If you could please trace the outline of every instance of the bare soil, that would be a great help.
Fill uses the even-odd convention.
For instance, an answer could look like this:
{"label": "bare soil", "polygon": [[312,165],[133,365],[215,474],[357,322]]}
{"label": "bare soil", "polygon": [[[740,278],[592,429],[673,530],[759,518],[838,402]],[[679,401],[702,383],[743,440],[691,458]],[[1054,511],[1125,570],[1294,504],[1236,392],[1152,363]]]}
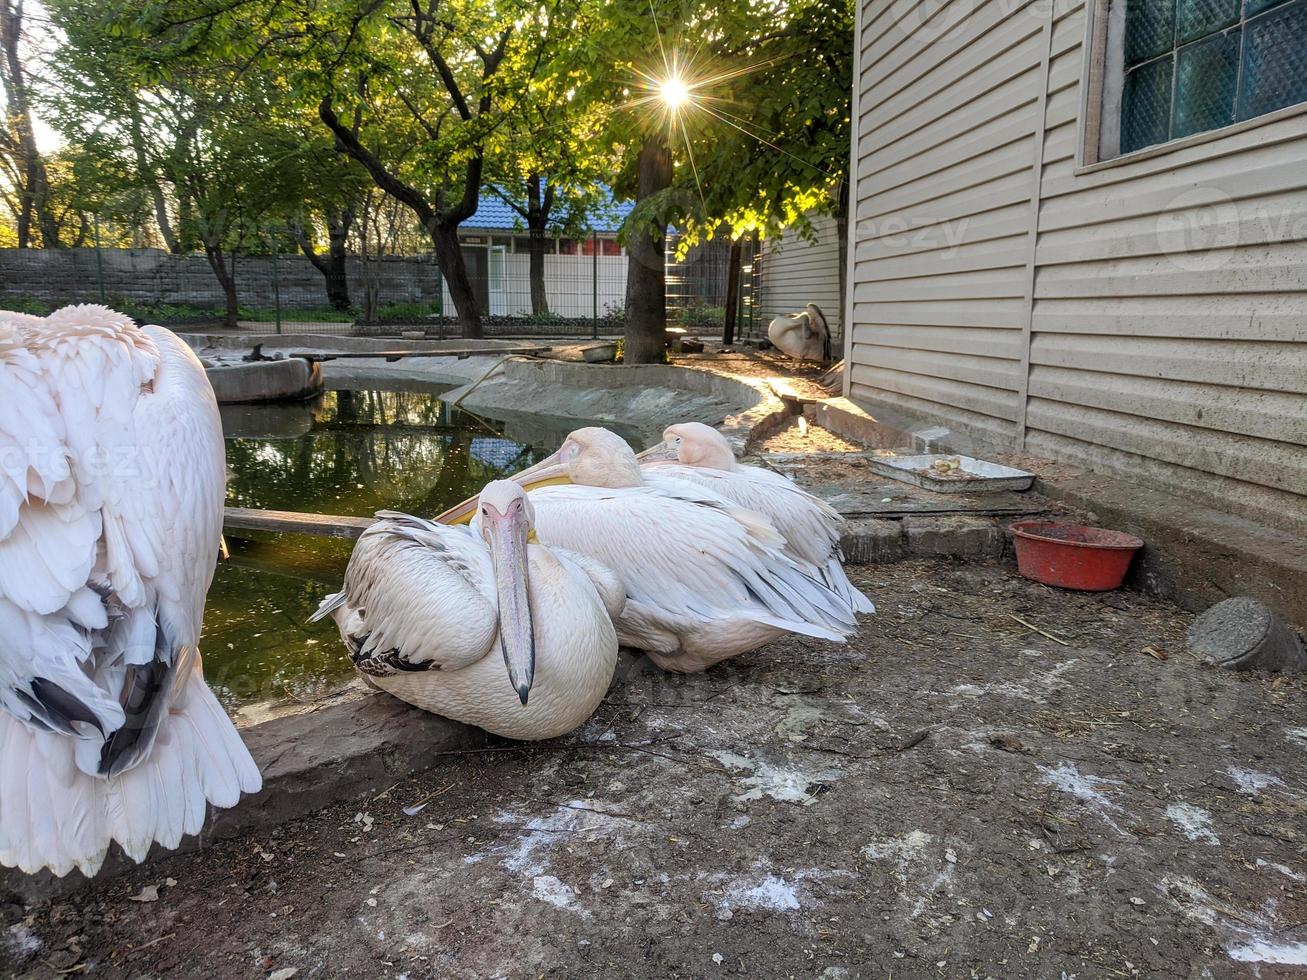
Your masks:
{"label": "bare soil", "polygon": [[1253,960],[1307,959],[1307,706],[1302,679],[1224,673],[1197,663],[1181,646],[1188,615],[1133,593],[1068,594],[1021,581],[998,565],[917,562],[851,570],[880,608],[848,646],[791,638],[692,678],[661,675],[633,657],[594,720],[557,742],[448,756],[372,800],[346,802],[259,838],[235,839],[95,884],[73,899],[4,911],[0,963],[9,975],[272,977],[604,977],[703,976],[1162,977],[1291,976],[1294,967]]}
{"label": "bare soil", "polygon": [[799,416],[795,416],[755,447],[754,451],[764,453],[864,453],[865,448]]}

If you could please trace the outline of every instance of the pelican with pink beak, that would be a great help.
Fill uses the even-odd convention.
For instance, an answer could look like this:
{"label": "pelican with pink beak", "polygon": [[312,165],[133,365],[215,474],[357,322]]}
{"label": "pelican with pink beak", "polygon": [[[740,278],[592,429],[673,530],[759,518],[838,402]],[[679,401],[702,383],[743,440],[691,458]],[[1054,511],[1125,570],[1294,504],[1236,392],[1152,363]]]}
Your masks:
{"label": "pelican with pink beak", "polygon": [[325,599],[313,618],[333,617],[354,664],[374,686],[420,708],[512,739],[550,739],[572,730],[590,717],[610,685],[619,650],[612,620],[624,606],[624,589],[615,574],[589,558],[539,544],[535,536],[533,507],[524,490],[511,480],[488,483],[476,500],[470,527],[443,525],[400,513],[386,512],[360,538],[350,558],[342,591]]}
{"label": "pelican with pink beak", "polygon": [[842,517],[830,506],[780,473],[739,463],[727,439],[717,429],[701,423],[689,422],[668,426],[663,433],[664,443],[650,451],[643,467],[646,480],[656,486],[663,480],[689,481],[732,502],[765,515],[785,539],[785,553],[843,598],[853,613],[874,614],[874,604],[849,581],[842,564],[840,544]]}
{"label": "pelican with pink beak", "polygon": [[[540,541],[579,553],[614,571],[623,584],[627,602],[614,624],[621,644],[646,651],[657,665],[675,672],[694,672],[758,647],[788,632],[842,642],[856,627],[856,620],[843,600],[784,553],[785,542],[766,518],[687,481],[659,480],[656,485],[646,482],[637,457],[623,439],[606,429],[591,427],[573,431],[555,455],[514,477],[529,489]],[[451,523],[469,519],[476,509],[470,500],[437,518]]]}

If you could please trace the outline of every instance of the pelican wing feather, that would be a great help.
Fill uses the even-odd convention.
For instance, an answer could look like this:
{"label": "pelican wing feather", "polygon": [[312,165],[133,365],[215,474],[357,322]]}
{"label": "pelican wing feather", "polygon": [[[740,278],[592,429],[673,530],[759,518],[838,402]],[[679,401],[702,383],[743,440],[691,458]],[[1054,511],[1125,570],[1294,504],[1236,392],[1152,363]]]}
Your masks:
{"label": "pelican wing feather", "polygon": [[707,622],[753,610],[761,621],[785,622],[788,626],[816,621],[817,635],[841,634],[851,628],[852,620],[835,595],[806,575],[781,552],[781,540],[767,520],[687,482],[667,480],[658,485],[611,489],[578,485],[543,487],[531,493],[539,537],[545,543],[586,554],[618,574],[625,586],[628,598],[670,620]]}
{"label": "pelican wing feather", "polygon": [[497,607],[493,566],[477,535],[469,527],[442,525],[397,512],[380,512],[380,520],[361,535],[348,564],[342,592],[326,598],[313,619],[334,616],[354,662],[365,673],[384,677],[403,671],[464,668],[486,656],[498,643]]}
{"label": "pelican wing feather", "polygon": [[834,509],[781,474],[756,467],[744,466],[728,471],[670,463],[654,463],[643,468],[647,480],[655,486],[668,478],[692,482],[743,507],[765,515],[786,541],[786,554],[801,562],[822,565],[839,554],[840,525],[844,520]]}

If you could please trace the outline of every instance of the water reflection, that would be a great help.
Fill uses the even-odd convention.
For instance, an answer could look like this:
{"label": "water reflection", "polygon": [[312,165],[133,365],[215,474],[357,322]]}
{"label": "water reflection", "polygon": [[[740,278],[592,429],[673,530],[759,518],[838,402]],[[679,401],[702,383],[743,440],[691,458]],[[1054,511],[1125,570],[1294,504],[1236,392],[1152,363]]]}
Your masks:
{"label": "water reflection", "polygon": [[[430,389],[413,391],[330,390],[314,402],[294,405],[228,406],[223,409],[229,477],[228,505],[362,517],[386,508],[431,516],[479,490],[485,483],[535,463],[558,447],[571,425],[526,415],[496,422],[457,410]],[[339,585],[352,543],[333,539],[252,533],[229,541],[233,559],[219,567],[207,603],[204,643],[206,676],[228,709],[255,702],[289,697],[308,699],[333,689],[353,675],[332,623],[309,625],[305,622],[322,597]]]}

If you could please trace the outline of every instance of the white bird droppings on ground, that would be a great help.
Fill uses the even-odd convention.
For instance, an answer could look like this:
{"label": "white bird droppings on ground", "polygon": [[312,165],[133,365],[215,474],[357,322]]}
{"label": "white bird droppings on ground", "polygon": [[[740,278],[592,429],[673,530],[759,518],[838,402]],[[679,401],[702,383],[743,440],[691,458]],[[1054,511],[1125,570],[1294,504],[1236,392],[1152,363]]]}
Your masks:
{"label": "white bird droppings on ground", "polygon": [[1271,869],[1285,876],[1297,881],[1302,881],[1307,880],[1303,875],[1293,870],[1284,864],[1268,861],[1259,857],[1256,861],[1256,867],[1260,869]]}
{"label": "white bird droppings on ground", "polygon": [[759,758],[747,758],[724,750],[714,750],[707,754],[730,768],[747,770],[752,774],[738,781],[746,790],[733,798],[740,802],[759,800],[766,796],[782,802],[796,803],[802,806],[812,806],[817,800],[817,795],[813,787],[838,779],[839,773],[829,770],[802,770],[773,765]]}
{"label": "white bird droppings on ground", "polygon": [[1101,819],[1115,830],[1124,833],[1112,818],[1108,815],[1107,811],[1121,812],[1122,808],[1110,800],[1098,787],[1120,785],[1120,781],[1091,775],[1081,774],[1074,763],[1063,763],[1053,768],[1038,766],[1044,781],[1064,792],[1070,794],[1092,809],[1096,810]]}
{"label": "white bird droppings on ground", "polygon": [[1247,795],[1255,795],[1265,789],[1273,786],[1285,787],[1284,781],[1276,776],[1236,766],[1230,766],[1226,772],[1235,783],[1240,793]]}
{"label": "white bird droppings on ground", "polygon": [[1227,951],[1231,958],[1239,962],[1261,963],[1297,966],[1307,966],[1307,942],[1280,942],[1267,938],[1256,938],[1248,942],[1230,946]]}
{"label": "white bird droppings on ground", "polygon": [[1175,803],[1167,807],[1166,815],[1184,835],[1190,841],[1218,845],[1220,841],[1212,826],[1212,817],[1206,810],[1186,803]]}
{"label": "white bird droppings on ground", "polygon": [[532,890],[535,897],[562,910],[574,913],[586,918],[590,917],[590,912],[579,904],[576,891],[553,875],[541,875],[533,879]]}
{"label": "white bird droppings on ground", "polygon": [[730,917],[736,908],[745,908],[757,912],[799,912],[799,892],[794,884],[774,874],[766,874],[760,879],[736,878],[722,895],[716,896],[712,901],[718,909],[718,917]]}

